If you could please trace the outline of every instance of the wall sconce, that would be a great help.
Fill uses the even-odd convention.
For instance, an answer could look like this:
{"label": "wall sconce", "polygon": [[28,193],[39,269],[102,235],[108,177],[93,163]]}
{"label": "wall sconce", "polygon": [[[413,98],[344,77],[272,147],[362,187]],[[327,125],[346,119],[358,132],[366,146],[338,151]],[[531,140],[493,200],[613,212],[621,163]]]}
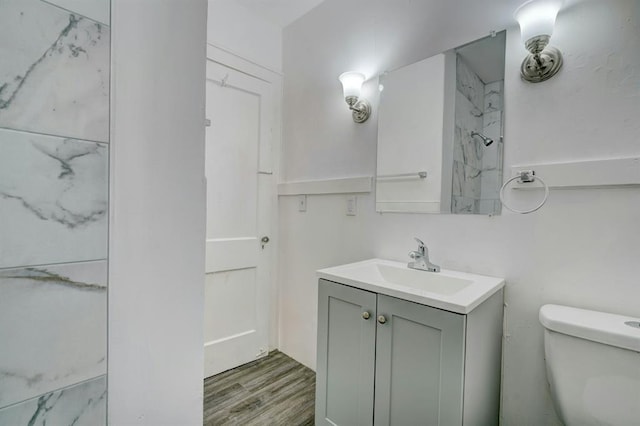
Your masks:
{"label": "wall sconce", "polygon": [[513,15],[520,25],[522,40],[530,54],[525,58],[521,66],[521,75],[524,80],[535,83],[544,81],[555,75],[561,67],[563,61],[561,53],[557,48],[547,46],[552,34],[557,14],[562,5],[562,0],[530,0],[521,5]]}
{"label": "wall sconce", "polygon": [[368,101],[360,97],[362,84],[365,80],[365,76],[363,74],[355,72],[345,72],[339,76],[339,79],[342,84],[345,100],[349,106],[349,108],[352,112],[352,116],[355,123],[363,123],[369,118],[371,111],[371,106]]}

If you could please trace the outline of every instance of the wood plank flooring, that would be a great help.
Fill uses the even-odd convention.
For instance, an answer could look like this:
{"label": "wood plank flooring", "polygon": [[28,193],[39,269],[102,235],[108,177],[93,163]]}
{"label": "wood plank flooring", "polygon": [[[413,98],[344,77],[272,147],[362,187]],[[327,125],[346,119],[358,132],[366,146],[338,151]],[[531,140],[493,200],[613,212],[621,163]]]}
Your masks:
{"label": "wood plank flooring", "polygon": [[273,351],[267,357],[208,378],[204,382],[204,426],[240,425],[271,426],[301,426],[314,425],[315,395],[315,372],[278,351]]}

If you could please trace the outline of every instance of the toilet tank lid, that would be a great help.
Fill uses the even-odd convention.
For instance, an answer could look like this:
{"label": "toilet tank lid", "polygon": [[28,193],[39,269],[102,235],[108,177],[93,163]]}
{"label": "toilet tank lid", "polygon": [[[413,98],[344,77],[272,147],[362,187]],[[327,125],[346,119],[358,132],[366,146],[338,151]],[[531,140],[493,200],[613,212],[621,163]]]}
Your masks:
{"label": "toilet tank lid", "polygon": [[549,330],[592,341],[640,352],[640,328],[632,327],[624,323],[630,321],[639,323],[640,319],[614,314],[550,304],[541,307],[539,314],[539,319],[542,325]]}

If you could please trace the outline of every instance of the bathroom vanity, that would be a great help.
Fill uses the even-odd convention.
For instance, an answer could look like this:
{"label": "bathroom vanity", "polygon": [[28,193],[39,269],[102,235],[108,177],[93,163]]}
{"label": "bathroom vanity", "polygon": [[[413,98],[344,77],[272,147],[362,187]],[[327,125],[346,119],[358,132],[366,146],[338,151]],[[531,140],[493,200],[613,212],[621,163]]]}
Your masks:
{"label": "bathroom vanity", "polygon": [[318,336],[316,414],[316,425],[498,425],[499,419],[502,323],[504,279],[445,270],[435,273],[410,269],[403,263],[373,259],[318,271]]}

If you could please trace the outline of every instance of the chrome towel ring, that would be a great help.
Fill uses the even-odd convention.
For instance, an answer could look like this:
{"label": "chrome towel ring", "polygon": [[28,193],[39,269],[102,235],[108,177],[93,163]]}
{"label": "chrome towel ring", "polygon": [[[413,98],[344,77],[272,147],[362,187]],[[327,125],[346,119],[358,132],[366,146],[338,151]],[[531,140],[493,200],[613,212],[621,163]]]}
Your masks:
{"label": "chrome towel ring", "polygon": [[[522,214],[527,214],[532,213],[540,209],[546,202],[548,198],[549,194],[549,188],[542,178],[536,176],[534,170],[524,170],[526,171],[521,171],[515,176],[507,180],[502,186],[500,190],[499,197],[502,204],[505,208],[515,213]],[[504,192],[508,184],[517,179],[519,179],[521,183],[529,183],[533,182],[537,180],[541,182],[544,188],[545,193],[543,198],[541,202],[533,208],[528,210],[518,210],[510,207],[504,200]]]}

